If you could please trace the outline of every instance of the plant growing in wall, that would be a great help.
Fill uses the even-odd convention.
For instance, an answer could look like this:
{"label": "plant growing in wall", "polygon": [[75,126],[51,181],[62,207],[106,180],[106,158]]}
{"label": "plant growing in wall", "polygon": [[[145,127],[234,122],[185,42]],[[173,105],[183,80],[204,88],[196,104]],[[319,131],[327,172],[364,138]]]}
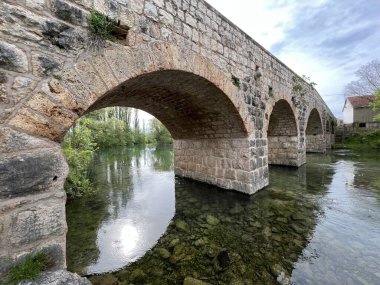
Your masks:
{"label": "plant growing in wall", "polygon": [[240,79],[233,75],[232,76],[232,81],[233,85],[234,85],[240,89],[241,88],[241,84]]}
{"label": "plant growing in wall", "polygon": [[104,41],[108,39],[112,40],[124,45],[127,45],[127,38],[129,27],[124,26],[120,26],[120,21],[116,22],[111,20],[106,16],[92,9],[89,17],[88,22],[91,33],[90,40],[90,48],[97,50],[104,46]]}
{"label": "plant growing in wall", "polygon": [[295,74],[292,78],[293,83],[292,90],[294,95],[293,95],[291,100],[297,108],[302,110],[302,109],[306,107],[308,103],[307,102],[305,98],[306,95],[310,88],[313,89],[316,84],[317,83],[311,82],[310,77],[308,77],[304,75],[301,77]]}
{"label": "plant growing in wall", "polygon": [[11,284],[19,284],[19,282],[27,280],[32,280],[36,279],[40,272],[45,270],[52,266],[51,261],[45,252],[40,251],[34,255],[30,255],[26,257],[23,261],[19,263],[12,268],[9,273],[8,280]]}
{"label": "plant growing in wall", "polygon": [[110,38],[113,28],[114,30],[115,24],[113,21],[109,20],[106,16],[95,10],[91,10],[88,20],[89,27],[92,33],[99,36],[103,39],[105,39]]}

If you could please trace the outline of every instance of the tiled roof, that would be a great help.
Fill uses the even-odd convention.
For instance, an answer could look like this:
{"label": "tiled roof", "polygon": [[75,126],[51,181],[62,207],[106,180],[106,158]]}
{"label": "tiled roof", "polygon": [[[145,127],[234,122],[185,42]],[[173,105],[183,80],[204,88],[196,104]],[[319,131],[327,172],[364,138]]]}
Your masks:
{"label": "tiled roof", "polygon": [[353,107],[353,108],[368,107],[369,107],[369,103],[371,103],[375,101],[375,96],[373,95],[367,95],[365,96],[355,96],[347,97],[347,98]]}

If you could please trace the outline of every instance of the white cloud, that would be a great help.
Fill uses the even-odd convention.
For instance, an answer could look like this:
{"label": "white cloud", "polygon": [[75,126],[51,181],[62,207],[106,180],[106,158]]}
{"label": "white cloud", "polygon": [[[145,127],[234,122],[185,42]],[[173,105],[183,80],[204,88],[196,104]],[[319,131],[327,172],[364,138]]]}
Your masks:
{"label": "white cloud", "polygon": [[313,81],[318,82],[317,89],[337,117],[341,117],[341,110],[344,102],[343,91],[344,86],[354,79],[354,72],[360,67],[373,59],[380,58],[380,1],[376,0],[316,0],[312,1],[306,0],[261,0],[251,1],[237,0],[233,1],[227,0],[208,0],[209,3],[263,46],[269,50],[289,67],[300,75],[304,74],[311,77]]}

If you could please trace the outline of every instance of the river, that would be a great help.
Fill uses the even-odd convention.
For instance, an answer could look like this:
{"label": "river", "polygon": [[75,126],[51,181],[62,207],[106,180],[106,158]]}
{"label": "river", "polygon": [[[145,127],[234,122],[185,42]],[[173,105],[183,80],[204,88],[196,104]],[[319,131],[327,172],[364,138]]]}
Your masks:
{"label": "river", "polygon": [[252,196],[223,190],[216,187],[176,177],[173,171],[173,154],[171,148],[152,148],[138,149],[118,148],[96,152],[90,171],[98,192],[93,196],[80,198],[67,202],[67,261],[69,270],[89,276],[93,284],[182,284],[184,279],[195,278],[211,284],[274,284],[278,281],[283,284],[380,284],[380,153],[365,154],[341,150],[322,155],[311,154],[307,156],[307,164],[299,169],[270,166],[270,185]]}

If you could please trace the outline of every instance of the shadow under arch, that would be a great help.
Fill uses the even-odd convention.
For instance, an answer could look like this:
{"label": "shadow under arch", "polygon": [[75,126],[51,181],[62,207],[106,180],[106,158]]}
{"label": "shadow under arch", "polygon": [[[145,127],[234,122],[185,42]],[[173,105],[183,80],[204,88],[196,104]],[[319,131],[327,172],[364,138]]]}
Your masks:
{"label": "shadow under arch", "polygon": [[325,152],[326,148],[326,146],[322,124],[322,120],[319,111],[315,108],[313,109],[312,109],[310,113],[307,121],[306,134],[306,152],[310,152],[321,153]]}
{"label": "shadow under arch", "polygon": [[89,112],[106,107],[117,106],[133,107],[147,112],[151,114],[161,121],[168,129],[174,139],[206,139],[229,138],[244,138],[248,137],[248,131],[238,111],[226,94],[212,83],[206,79],[192,73],[178,70],[162,70],[143,74],[130,79],[107,92],[85,111]]}
{"label": "shadow under arch", "polygon": [[298,129],[295,116],[290,104],[286,100],[282,99],[277,101],[274,106],[270,116],[267,132],[268,142],[268,163],[274,165],[300,166],[300,160],[298,152]]}

